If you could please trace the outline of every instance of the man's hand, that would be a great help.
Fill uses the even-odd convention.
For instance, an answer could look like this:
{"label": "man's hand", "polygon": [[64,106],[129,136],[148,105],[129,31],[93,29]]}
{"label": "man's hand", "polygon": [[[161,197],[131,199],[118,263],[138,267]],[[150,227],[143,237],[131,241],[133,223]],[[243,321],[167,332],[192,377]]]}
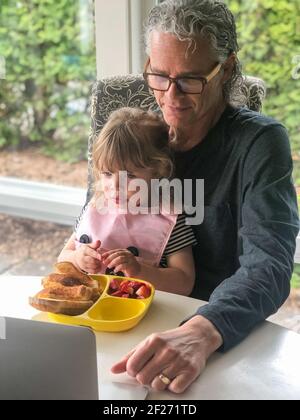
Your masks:
{"label": "man's hand", "polygon": [[88,273],[95,274],[100,272],[102,267],[101,258],[99,251],[101,244],[100,239],[88,244],[81,244],[79,248],[74,252],[74,262],[77,267],[82,270]]}
{"label": "man's hand", "polygon": [[115,249],[102,254],[102,263],[109,268],[114,268],[115,273],[122,271],[127,277],[136,277],[139,273],[141,268],[140,264],[135,256],[129,250],[125,249]]}
{"label": "man's hand", "polygon": [[[177,328],[160,333],[153,334],[149,336],[119,362],[114,365],[111,370],[114,373],[121,373],[126,371],[131,376],[135,377],[137,381],[144,385],[149,385],[156,390],[160,391],[166,388],[175,393],[181,393],[197,378],[204,369],[208,358],[215,351],[222,345],[222,337],[210,321],[198,314],[181,326]],[[159,376],[161,374],[170,380],[170,384],[165,383]]]}

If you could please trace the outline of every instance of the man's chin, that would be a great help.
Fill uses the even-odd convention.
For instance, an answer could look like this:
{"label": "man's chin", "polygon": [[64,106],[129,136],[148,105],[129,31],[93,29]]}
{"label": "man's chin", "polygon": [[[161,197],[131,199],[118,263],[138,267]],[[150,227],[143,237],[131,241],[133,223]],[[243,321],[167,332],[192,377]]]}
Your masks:
{"label": "man's chin", "polygon": [[164,115],[164,119],[168,126],[173,127],[179,129],[183,126],[184,126],[186,121],[186,116],[185,118],[181,117],[176,117],[168,115]]}
{"label": "man's chin", "polygon": [[163,113],[164,119],[164,120],[170,128],[171,127],[172,127],[177,130],[183,132],[189,130],[190,127],[193,122],[193,119],[191,118],[191,114],[186,113],[181,115],[176,115],[176,116],[165,113],[164,115]]}

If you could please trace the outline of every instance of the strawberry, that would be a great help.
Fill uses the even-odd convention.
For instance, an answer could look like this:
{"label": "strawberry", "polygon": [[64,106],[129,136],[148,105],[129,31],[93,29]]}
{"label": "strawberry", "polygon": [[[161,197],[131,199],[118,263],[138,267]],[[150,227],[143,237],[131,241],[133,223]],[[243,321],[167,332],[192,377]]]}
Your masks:
{"label": "strawberry", "polygon": [[151,288],[146,284],[142,282],[134,281],[124,280],[120,283],[119,279],[113,278],[110,283],[109,288],[109,293],[111,296],[129,298],[143,299],[148,298],[151,294]]}
{"label": "strawberry", "polygon": [[119,279],[113,278],[110,282],[109,286],[111,290],[118,290],[120,285],[119,281],[117,280]]}
{"label": "strawberry", "polygon": [[129,280],[122,280],[120,284],[120,286],[125,285],[129,283]]}
{"label": "strawberry", "polygon": [[146,285],[144,284],[136,291],[136,295],[140,298],[148,298],[151,294],[151,289]]}
{"label": "strawberry", "polygon": [[130,287],[132,287],[134,291],[138,290],[143,283],[135,281],[130,281],[129,283]]}
{"label": "strawberry", "polygon": [[127,294],[132,295],[134,294],[134,290],[133,287],[131,287],[130,283],[132,282],[126,281],[122,281],[122,283],[120,285],[120,289],[123,293]]}
{"label": "strawberry", "polygon": [[119,290],[117,291],[116,291],[110,294],[112,295],[110,296],[121,297],[123,296],[123,292]]}

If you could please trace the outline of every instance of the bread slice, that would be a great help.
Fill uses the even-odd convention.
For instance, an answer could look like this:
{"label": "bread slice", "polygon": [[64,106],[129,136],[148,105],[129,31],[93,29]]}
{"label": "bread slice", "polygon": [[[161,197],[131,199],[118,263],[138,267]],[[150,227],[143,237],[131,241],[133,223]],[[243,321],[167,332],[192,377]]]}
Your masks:
{"label": "bread slice", "polygon": [[92,301],[63,300],[57,299],[39,297],[39,293],[35,296],[29,298],[29,304],[35,308],[40,311],[49,312],[57,314],[62,314],[74,316],[82,314],[88,310],[92,306],[94,302]]}
{"label": "bread slice", "polygon": [[69,274],[64,274],[52,273],[42,279],[42,284],[44,288],[54,287],[52,286],[55,285],[60,285],[66,287],[75,287],[79,286],[83,284],[80,279],[75,278],[68,275]]}
{"label": "bread slice", "polygon": [[75,278],[73,274],[72,277],[68,274],[52,273],[42,279],[42,286],[46,289],[55,289],[59,286],[60,288],[65,287],[72,289],[82,286],[90,290],[91,290],[91,294],[90,298],[95,302],[100,296],[101,292],[99,284],[96,280],[90,279],[91,286],[87,286],[82,283],[81,279]]}
{"label": "bread slice", "polygon": [[72,263],[68,262],[59,262],[54,265],[55,271],[55,272],[59,274],[63,274],[67,275],[72,278],[78,279],[86,286],[94,288],[98,288],[98,281],[94,280],[88,275],[77,269]]}
{"label": "bread slice", "polygon": [[66,287],[56,283],[48,284],[49,287],[39,292],[39,297],[45,298],[49,298],[67,300],[85,301],[92,300],[93,293],[93,289],[87,287],[83,285],[71,287]]}
{"label": "bread slice", "polygon": [[99,283],[86,274],[77,269],[71,262],[61,262],[56,264],[55,265],[55,273],[51,273],[42,279],[43,290],[38,293],[33,297],[28,298],[30,305],[41,311],[70,315],[78,315],[83,313],[93,305],[94,303],[100,296],[101,291],[99,287]]}

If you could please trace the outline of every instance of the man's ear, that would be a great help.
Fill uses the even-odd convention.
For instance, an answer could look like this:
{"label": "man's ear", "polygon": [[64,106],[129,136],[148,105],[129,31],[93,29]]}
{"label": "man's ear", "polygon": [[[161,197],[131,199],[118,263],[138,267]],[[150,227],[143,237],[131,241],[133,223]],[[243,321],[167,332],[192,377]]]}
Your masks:
{"label": "man's ear", "polygon": [[224,63],[223,66],[223,73],[222,82],[223,84],[227,82],[230,78],[232,74],[236,60],[236,56],[233,52]]}

